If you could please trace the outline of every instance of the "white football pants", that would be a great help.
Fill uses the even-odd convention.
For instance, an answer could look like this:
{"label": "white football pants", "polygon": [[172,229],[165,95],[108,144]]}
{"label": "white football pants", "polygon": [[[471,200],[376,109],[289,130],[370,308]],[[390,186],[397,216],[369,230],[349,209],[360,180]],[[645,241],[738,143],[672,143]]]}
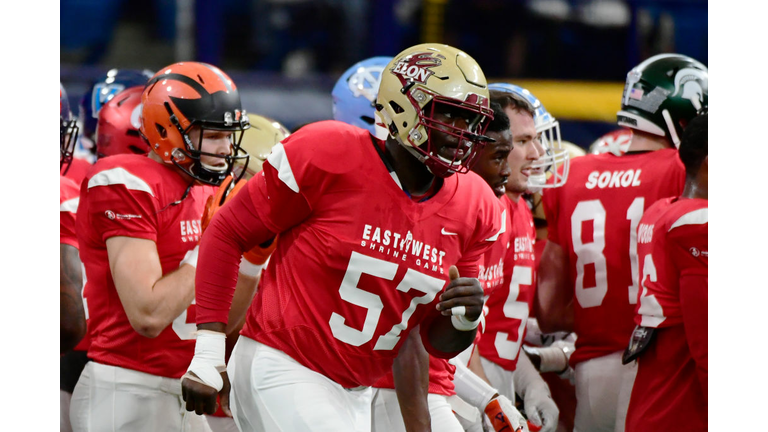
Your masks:
{"label": "white football pants", "polygon": [[205,415],[206,420],[212,432],[239,432],[239,431],[233,418],[227,417],[221,417],[215,416]]}
{"label": "white football pants", "polygon": [[[391,389],[374,389],[373,394],[372,432],[405,432],[406,430],[395,390]],[[464,430],[453,412],[447,396],[435,394],[428,394],[428,405],[432,430],[436,431],[457,432],[463,432]]]}
{"label": "white football pants", "polygon": [[[507,370],[494,362],[487,359],[481,356],[480,358],[482,367],[485,374],[489,381],[491,386],[497,390],[499,394],[506,397],[514,404],[515,400],[515,386],[513,378],[514,371]],[[521,350],[518,355],[525,355]]]}
{"label": "white football pants", "polygon": [[371,388],[347,389],[319,373],[312,371],[282,352],[241,335],[234,348],[227,368],[232,388],[230,395],[230,408],[241,432],[371,432]]}
{"label": "white football pants", "polygon": [[193,412],[187,412],[181,396],[181,385],[179,379],[156,376],[133,370],[101,364],[91,360],[85,367],[71,397],[70,416],[73,432],[136,432],[159,431],[200,432],[211,432],[203,416],[197,415]]}
{"label": "white football pants", "polygon": [[622,351],[591,359],[577,364],[575,368],[575,387],[577,402],[574,424],[574,432],[624,432],[626,416],[632,389],[637,371],[636,362],[625,365],[621,365]]}

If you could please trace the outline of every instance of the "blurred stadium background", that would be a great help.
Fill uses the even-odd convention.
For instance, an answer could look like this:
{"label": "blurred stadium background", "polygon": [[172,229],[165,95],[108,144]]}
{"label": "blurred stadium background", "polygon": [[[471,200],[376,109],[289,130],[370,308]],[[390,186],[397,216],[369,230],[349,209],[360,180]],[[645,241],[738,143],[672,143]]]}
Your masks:
{"label": "blurred stadium background", "polygon": [[563,138],[585,148],[601,135],[613,129],[627,70],[644,59],[661,52],[679,52],[708,64],[708,5],[706,0],[166,0],[60,0],[60,79],[67,89],[72,107],[76,107],[91,83],[111,68],[156,69],[177,61],[194,60],[212,63],[226,71],[237,83],[246,110],[277,119],[293,130],[306,123],[332,117],[331,88],[344,70],[356,62],[375,55],[393,55],[416,43],[431,41],[447,43],[465,51],[478,61],[490,81],[509,81],[530,89],[560,121]]}

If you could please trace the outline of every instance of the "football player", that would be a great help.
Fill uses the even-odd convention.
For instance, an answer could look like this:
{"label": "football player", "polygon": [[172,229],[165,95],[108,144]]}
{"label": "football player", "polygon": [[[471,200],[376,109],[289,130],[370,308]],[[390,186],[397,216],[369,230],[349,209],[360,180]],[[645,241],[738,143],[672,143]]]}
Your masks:
{"label": "football player", "polygon": [[[202,417],[186,413],[182,408],[180,379],[193,355],[195,331],[194,277],[201,226],[200,220],[206,201],[215,191],[215,186],[230,174],[234,159],[244,157],[239,150],[240,135],[249,126],[236,86],[222,70],[204,63],[186,62],[165,67],[149,81],[141,97],[142,106],[140,132],[152,150],[148,155],[124,154],[101,158],[89,171],[81,188],[77,234],[87,278],[83,294],[89,305],[90,362],[85,367],[73,393],[70,413],[73,429],[78,432],[114,429],[130,431],[165,430],[205,430],[207,425]],[[255,278],[241,273],[238,279],[238,294],[250,295],[255,288]],[[248,302],[234,307],[232,322],[238,322]]]}
{"label": "football player", "polygon": [[[491,84],[491,100],[500,104],[509,119],[513,147],[507,159],[509,174],[504,184],[491,184],[507,210],[508,226],[507,246],[487,264],[486,277],[498,286],[486,286],[486,325],[477,347],[483,371],[490,384],[512,401],[518,393],[522,397],[529,420],[546,431],[555,431],[559,412],[551,397],[548,387],[525,355],[519,355],[534,294],[536,275],[533,246],[536,236],[532,213],[522,195],[532,188],[561,186],[565,182],[568,169],[568,154],[560,146],[559,133],[550,133],[558,124],[546,111],[538,100],[526,90],[512,84]],[[546,169],[556,173],[546,185]]]}
{"label": "football player", "polygon": [[[209,198],[202,221],[202,229],[205,230],[207,224],[223,203],[231,199],[236,193],[235,186],[239,190],[245,182],[261,171],[263,165],[274,146],[291,134],[286,127],[274,120],[257,114],[249,114],[250,127],[245,130],[241,143],[241,148],[250,155],[248,159],[236,159],[233,169],[233,175],[223,182],[215,196]],[[250,267],[253,274],[260,276],[261,270],[276,245],[276,239],[264,248],[256,248],[244,254],[243,258],[253,265],[243,264]],[[226,414],[220,404],[214,414],[205,416],[212,432],[238,432],[234,419]],[[227,334],[225,356],[228,361],[244,322],[245,315]],[[242,177],[232,188],[228,187],[231,181]],[[246,299],[249,303],[252,299]]]}
{"label": "football player", "polygon": [[[463,431],[462,427],[454,412],[464,413],[459,406],[467,404],[456,399],[454,388],[454,378],[456,366],[443,359],[428,355],[418,338],[412,338],[414,331],[405,342],[393,366],[393,371],[373,384],[372,431],[403,431],[417,427],[425,421],[413,407],[426,391],[432,429],[444,431]],[[377,136],[383,132],[386,139],[387,130],[375,113],[375,104],[382,72],[392,57],[374,57],[357,63],[342,74],[333,89],[333,111],[334,119],[365,129]],[[508,131],[508,120],[505,113],[493,108],[494,120],[488,125],[487,134],[495,138],[498,142],[485,146],[472,170],[482,165],[489,171],[495,171],[494,184],[507,176],[506,163],[499,164],[497,153],[508,154],[511,147],[510,137],[508,133],[503,137],[495,137],[494,132]],[[481,388],[489,391],[477,392],[478,385],[471,382],[463,385],[469,375],[474,375],[464,366],[465,373],[459,372],[459,382],[457,386],[460,390],[468,389],[469,393],[461,395],[480,402],[478,408],[482,411],[498,396],[497,392],[481,381]],[[510,409],[508,416],[514,418],[515,429],[522,418],[510,402],[503,406]],[[471,408],[467,415],[480,424],[479,411]],[[421,388],[423,375],[429,376],[426,388]],[[493,246],[498,247],[499,239]]]}
{"label": "football player", "polygon": [[536,303],[536,317],[543,332],[573,331],[577,334],[576,347],[569,361],[574,370],[577,401],[574,429],[594,431],[622,431],[632,384],[636,371],[634,365],[621,365],[621,354],[632,331],[634,310],[638,295],[637,227],[645,209],[661,198],[681,195],[685,173],[676,151],[683,128],[707,103],[707,68],[696,60],[678,54],[662,54],[644,61],[628,73],[620,110],[617,115],[618,125],[632,128],[632,140],[627,152],[619,157],[611,153],[585,156],[572,161],[568,182],[564,187],[548,191],[543,195],[544,208],[548,223],[548,240],[541,260]]}
{"label": "football player", "polygon": [[[428,403],[432,428],[441,431],[464,431],[463,425],[483,425],[480,413],[486,412],[496,430],[519,430],[528,430],[524,418],[514,407],[512,402],[477,376],[458,358],[449,360],[428,356]],[[485,133],[495,141],[485,145],[472,168],[493,190],[497,198],[504,200],[504,186],[510,173],[507,157],[512,149],[512,136],[507,115],[499,104],[491,103],[494,117]],[[374,384],[373,431],[407,431],[405,423],[415,422],[407,408],[413,397],[406,393],[414,390],[403,386],[391,373]],[[478,278],[486,295],[502,281],[502,268],[498,261],[503,258],[509,243],[508,233],[511,232],[506,208],[502,214],[503,229],[493,246],[482,259]],[[401,356],[408,348],[401,349]],[[414,344],[421,346],[417,339]],[[406,389],[405,395],[402,388]]]}
{"label": "football player", "polygon": [[134,154],[147,155],[151,149],[139,134],[141,109],[141,95],[145,86],[141,85],[128,88],[119,93],[109,101],[99,110],[96,131],[95,149],[97,158],[121,154]]}
{"label": "football player", "polygon": [[94,81],[80,100],[78,118],[83,129],[83,144],[91,153],[91,158],[95,159],[96,153],[97,127],[100,110],[118,94],[131,87],[144,86],[153,75],[150,70],[127,69],[112,69],[98,79]]}
{"label": "football player", "polygon": [[625,354],[625,363],[637,358],[638,369],[636,382],[632,390],[626,422],[626,431],[678,430],[695,431],[708,431],[708,333],[707,329],[708,283],[708,123],[707,113],[692,119],[685,129],[679,149],[679,156],[685,167],[686,177],[684,189],[681,196],[662,199],[649,208],[643,216],[638,227],[638,255],[640,259],[640,293],[635,320],[637,326]]}
{"label": "football player", "polygon": [[[72,381],[65,378],[69,357],[80,357],[71,351],[86,336],[86,320],[82,297],[82,273],[75,227],[75,221],[79,198],[79,187],[74,181],[60,174],[60,351],[61,355],[60,404],[60,426],[62,431],[71,430],[69,419],[69,404],[72,390],[77,378],[77,374]],[[77,138],[78,128],[72,116],[65,89],[60,84],[60,167],[65,171],[72,158],[72,151]],[[81,359],[77,364],[85,364]]]}
{"label": "football player", "polygon": [[[188,410],[212,412],[217,391],[226,392],[232,375],[232,410],[241,431],[301,430],[366,431],[371,427],[371,385],[388,371],[409,333],[418,325],[426,351],[447,359],[467,348],[474,338],[482,309],[482,289],[477,279],[477,262],[500,230],[500,214],[492,194],[480,177],[465,174],[486,139],[482,134],[491,116],[485,79],[478,64],[464,52],[442,44],[423,44],[408,48],[393,59],[384,70],[375,108],[390,133],[386,141],[378,140],[367,131],[332,120],[306,125],[275,147],[260,174],[215,215],[201,242],[201,264],[197,273],[198,325],[197,352],[182,383]],[[237,261],[242,252],[279,234],[280,240],[267,268],[226,371],[224,367],[225,327]],[[429,416],[423,399],[423,415]]]}
{"label": "football player", "polygon": [[77,141],[77,145],[73,148],[74,152],[74,157],[67,170],[61,172],[66,176],[72,179],[80,185],[92,163],[96,160],[96,148],[95,148],[98,113],[102,107],[118,93],[131,86],[143,86],[153,74],[148,71],[112,69],[91,85],[80,101],[78,117],[78,121],[82,129],[82,133]]}
{"label": "football player", "polygon": [[[532,316],[527,319],[525,334],[525,342],[522,348],[549,387],[552,397],[560,412],[558,430],[573,430],[573,420],[575,413],[575,390],[571,381],[573,370],[568,365],[568,358],[574,349],[575,334],[567,332],[541,333],[536,317]],[[536,243],[534,244],[535,266],[538,272],[541,255],[547,241],[547,224],[542,205],[542,192],[524,195],[527,200],[533,214],[534,224],[536,228]],[[569,152],[569,160],[586,155],[585,150],[575,144],[565,141],[561,141],[561,146]]]}

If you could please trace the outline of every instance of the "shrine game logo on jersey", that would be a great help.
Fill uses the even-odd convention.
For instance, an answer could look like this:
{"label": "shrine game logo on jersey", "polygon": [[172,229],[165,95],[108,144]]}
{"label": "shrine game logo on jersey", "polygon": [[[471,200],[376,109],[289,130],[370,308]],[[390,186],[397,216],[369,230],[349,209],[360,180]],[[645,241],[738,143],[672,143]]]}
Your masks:
{"label": "shrine game logo on jersey", "polygon": [[435,73],[430,69],[441,65],[446,58],[440,54],[428,52],[424,52],[405,57],[399,61],[391,71],[393,74],[398,75],[408,81],[413,81],[425,84],[427,79]]}
{"label": "shrine game logo on jersey", "polygon": [[417,267],[441,274],[444,274],[443,263],[443,258],[446,254],[446,252],[424,242],[415,239],[410,231],[405,234],[367,224],[365,224],[363,230],[360,245],[395,259],[399,259],[405,262],[410,258]]}

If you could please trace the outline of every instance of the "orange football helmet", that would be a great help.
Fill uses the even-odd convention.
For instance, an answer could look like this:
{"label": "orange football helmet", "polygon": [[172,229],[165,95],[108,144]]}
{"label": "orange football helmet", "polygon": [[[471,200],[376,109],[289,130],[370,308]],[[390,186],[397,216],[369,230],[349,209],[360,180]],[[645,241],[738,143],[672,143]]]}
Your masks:
{"label": "orange football helmet", "polygon": [[[195,179],[208,184],[218,185],[230,174],[235,159],[244,159],[249,156],[239,148],[243,131],[249,127],[249,119],[242,107],[237,88],[231,78],[218,68],[208,64],[196,62],[181,62],[163,68],[149,80],[142,95],[141,127],[140,132],[149,144],[151,149],[167,164],[173,164]],[[204,130],[231,131],[232,148],[229,155],[218,155],[201,151]],[[202,156],[223,158],[226,162],[225,166],[212,166],[201,161]],[[199,143],[193,143],[189,136],[190,130],[196,127],[201,129]]]}

